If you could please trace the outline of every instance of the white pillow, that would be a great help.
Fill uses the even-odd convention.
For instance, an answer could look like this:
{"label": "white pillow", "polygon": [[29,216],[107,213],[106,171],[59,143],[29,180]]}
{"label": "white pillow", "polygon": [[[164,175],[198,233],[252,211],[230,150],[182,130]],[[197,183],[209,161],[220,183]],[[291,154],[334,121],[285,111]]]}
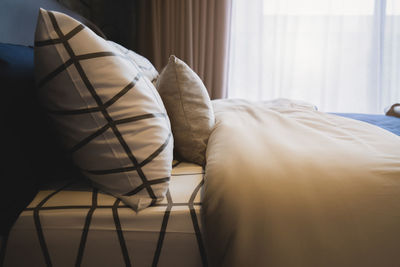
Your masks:
{"label": "white pillow", "polygon": [[137,64],[115,47],[83,25],[65,14],[40,9],[35,36],[35,76],[37,83],[39,97],[59,132],[65,148],[71,153],[75,163],[99,188],[119,198],[136,210],[142,209],[163,198],[168,190],[168,186],[173,156],[173,140],[170,128],[170,123],[160,96],[150,81],[142,75]]}
{"label": "white pillow", "polygon": [[148,59],[138,54],[131,50],[127,49],[121,45],[118,44],[112,41],[108,40],[109,43],[113,46],[118,49],[124,54],[136,63],[142,72],[144,76],[146,76],[154,85],[159,75],[158,71],[155,68]]}

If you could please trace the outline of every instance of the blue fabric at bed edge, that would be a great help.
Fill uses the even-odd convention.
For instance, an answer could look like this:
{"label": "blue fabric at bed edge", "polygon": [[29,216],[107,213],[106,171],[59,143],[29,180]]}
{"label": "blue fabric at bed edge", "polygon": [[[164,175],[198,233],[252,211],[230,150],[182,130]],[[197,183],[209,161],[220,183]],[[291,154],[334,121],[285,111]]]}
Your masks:
{"label": "blue fabric at bed edge", "polygon": [[333,113],[333,114],[353,119],[366,122],[375,125],[391,132],[395,134],[400,136],[400,118],[390,116],[374,114],[367,114],[347,113]]}

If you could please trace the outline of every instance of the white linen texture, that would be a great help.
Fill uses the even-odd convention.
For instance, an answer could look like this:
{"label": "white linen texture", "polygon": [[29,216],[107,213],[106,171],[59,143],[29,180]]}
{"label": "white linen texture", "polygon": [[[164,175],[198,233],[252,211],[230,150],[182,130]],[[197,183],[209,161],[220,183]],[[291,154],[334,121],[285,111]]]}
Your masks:
{"label": "white linen texture", "polygon": [[207,149],[207,159],[203,205],[203,219],[210,266],[296,266],[330,266],[395,266],[398,262],[398,237],[400,233],[400,137],[388,131],[370,124],[317,111],[311,106],[283,99],[256,103],[242,100],[219,100],[213,102],[216,119],[216,125],[210,136]]}

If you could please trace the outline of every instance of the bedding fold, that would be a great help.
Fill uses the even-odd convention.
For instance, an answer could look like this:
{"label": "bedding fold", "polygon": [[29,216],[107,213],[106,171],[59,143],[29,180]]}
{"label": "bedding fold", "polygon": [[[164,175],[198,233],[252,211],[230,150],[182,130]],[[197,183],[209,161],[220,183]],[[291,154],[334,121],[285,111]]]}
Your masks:
{"label": "bedding fold", "polygon": [[208,254],[211,266],[397,266],[400,231],[400,138],[389,132],[369,124],[316,111],[312,105],[280,99],[274,101],[253,103],[242,100],[222,100],[213,102],[216,119],[216,125],[208,141],[205,189],[203,203],[203,216]]}

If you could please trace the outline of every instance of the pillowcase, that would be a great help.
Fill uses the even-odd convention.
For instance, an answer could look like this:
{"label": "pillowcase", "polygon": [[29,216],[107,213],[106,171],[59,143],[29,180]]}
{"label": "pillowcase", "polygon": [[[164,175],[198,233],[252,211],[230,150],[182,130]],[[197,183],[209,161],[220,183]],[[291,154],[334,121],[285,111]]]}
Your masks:
{"label": "pillowcase", "polygon": [[181,60],[171,55],[168,63],[160,75],[157,82],[157,87],[166,108],[171,121],[172,130],[175,142],[175,149],[178,155],[187,161],[196,163],[200,165],[205,165],[205,153],[208,139],[215,122],[214,115],[210,99],[204,84],[195,72]]}
{"label": "pillowcase", "polygon": [[38,95],[57,129],[64,148],[71,154],[75,163],[86,176],[91,179],[95,186],[119,198],[136,210],[142,209],[163,198],[167,190],[172,167],[173,141],[168,117],[159,94],[149,80],[143,77],[137,64],[115,47],[83,25],[65,14],[40,9],[35,36],[35,73]]}
{"label": "pillowcase", "polygon": [[116,48],[128,57],[137,64],[141,71],[143,75],[149,79],[154,85],[159,75],[159,73],[158,72],[148,59],[130,50],[129,50],[122,46],[112,41],[108,40],[109,44],[110,44]]}

